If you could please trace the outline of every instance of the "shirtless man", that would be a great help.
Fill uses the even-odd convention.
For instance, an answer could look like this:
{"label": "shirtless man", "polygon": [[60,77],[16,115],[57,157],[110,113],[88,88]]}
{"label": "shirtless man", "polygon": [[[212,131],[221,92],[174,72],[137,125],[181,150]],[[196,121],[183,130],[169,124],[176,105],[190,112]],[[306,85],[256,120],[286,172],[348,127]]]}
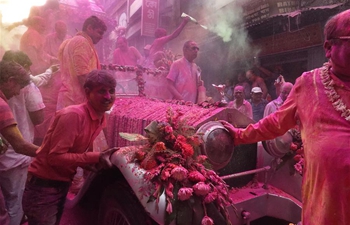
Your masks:
{"label": "shirtless man", "polygon": [[168,35],[166,30],[162,28],[157,28],[155,32],[155,39],[150,48],[150,56],[152,57],[155,53],[159,51],[163,51],[165,44],[174,39],[180,34],[183,29],[190,19],[189,17],[185,17],[182,22],[179,26],[172,34]]}

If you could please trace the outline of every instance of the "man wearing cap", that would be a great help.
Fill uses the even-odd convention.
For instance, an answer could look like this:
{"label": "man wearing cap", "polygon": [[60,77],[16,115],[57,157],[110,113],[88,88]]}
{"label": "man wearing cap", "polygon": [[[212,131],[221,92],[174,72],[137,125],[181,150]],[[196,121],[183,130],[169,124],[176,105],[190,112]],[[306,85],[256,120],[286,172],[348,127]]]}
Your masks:
{"label": "man wearing cap", "polygon": [[229,108],[232,108],[236,109],[243,114],[252,119],[253,118],[252,107],[250,103],[246,100],[243,98],[245,98],[244,93],[244,87],[239,85],[237,85],[234,87],[233,94],[235,100],[231,101],[228,105]]}
{"label": "man wearing cap", "polygon": [[257,121],[256,122],[263,118],[265,108],[268,102],[267,101],[267,100],[262,98],[263,94],[263,92],[261,88],[259,87],[253,87],[251,91],[251,98],[249,101],[250,105],[251,104],[253,112],[253,120]]}
{"label": "man wearing cap", "polygon": [[255,87],[259,87],[261,89],[262,93],[262,98],[265,99],[266,99],[268,92],[267,86],[266,85],[264,81],[264,79],[257,75],[257,73],[254,68],[249,70],[246,73],[246,78],[250,81],[252,85],[250,86]]}

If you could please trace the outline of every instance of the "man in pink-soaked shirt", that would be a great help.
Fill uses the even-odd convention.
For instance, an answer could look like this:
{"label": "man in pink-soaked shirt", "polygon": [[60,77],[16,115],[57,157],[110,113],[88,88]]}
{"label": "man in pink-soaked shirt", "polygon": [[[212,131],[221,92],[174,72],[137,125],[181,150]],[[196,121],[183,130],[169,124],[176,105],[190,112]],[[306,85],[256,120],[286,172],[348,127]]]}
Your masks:
{"label": "man in pink-soaked shirt", "polygon": [[325,38],[324,47],[329,62],[322,67],[302,74],[297,80],[291,92],[284,103],[277,112],[271,114],[257,123],[249,126],[245,129],[238,129],[224,121],[222,122],[234,138],[235,145],[271,139],[283,134],[289,129],[300,123],[301,135],[304,146],[304,158],[305,162],[303,170],[302,199],[303,206],[302,211],[302,225],[350,225],[350,178],[349,174],[350,162],[350,63],[350,10],[346,10],[334,16],[326,23],[324,31]]}
{"label": "man in pink-soaked shirt", "polygon": [[174,99],[189,101],[195,103],[197,102],[197,98],[198,86],[201,85],[200,70],[198,66],[193,62],[196,57],[199,50],[198,46],[196,42],[190,40],[184,43],[183,50],[184,57],[180,58],[172,63],[169,73],[167,77],[168,81],[168,86],[169,90],[172,94]]}
{"label": "man in pink-soaked shirt", "polygon": [[120,35],[117,39],[117,48],[113,53],[113,63],[119,65],[124,65],[135,66],[141,63],[141,62],[143,58],[139,51],[134,47],[132,46],[128,46],[128,42],[126,38]]}
{"label": "man in pink-soaked shirt", "polygon": [[62,215],[65,199],[67,193],[71,182],[76,172],[78,166],[85,167],[98,164],[99,167],[106,168],[111,167],[110,157],[118,148],[113,148],[100,152],[92,152],[94,139],[106,125],[105,114],[112,106],[115,100],[115,92],[116,82],[113,76],[106,71],[100,70],[94,70],[87,75],[84,86],[87,102],[79,105],[73,105],[58,111],[45,137],[42,145],[37,152],[37,156],[30,165],[28,171],[28,177],[23,197],[23,209],[28,218],[28,225],[40,224],[51,225],[59,224]]}
{"label": "man in pink-soaked shirt", "polygon": [[20,50],[27,54],[32,62],[31,71],[34,75],[44,73],[47,68],[53,63],[57,63],[57,58],[49,55],[44,51],[44,32],[46,28],[45,25],[45,21],[43,18],[36,16],[33,17],[28,20],[29,26],[26,32],[22,36],[20,40]]}
{"label": "man in pink-soaked shirt", "polygon": [[85,100],[85,96],[83,86],[86,76],[90,72],[95,69],[100,69],[100,64],[97,53],[94,46],[96,44],[102,39],[103,35],[107,28],[103,21],[95,16],[91,16],[86,19],[83,25],[82,31],[77,33],[74,37],[63,42],[60,47],[58,56],[60,63],[62,85],[59,91],[57,103],[57,109],[61,109],[70,105],[82,104]]}

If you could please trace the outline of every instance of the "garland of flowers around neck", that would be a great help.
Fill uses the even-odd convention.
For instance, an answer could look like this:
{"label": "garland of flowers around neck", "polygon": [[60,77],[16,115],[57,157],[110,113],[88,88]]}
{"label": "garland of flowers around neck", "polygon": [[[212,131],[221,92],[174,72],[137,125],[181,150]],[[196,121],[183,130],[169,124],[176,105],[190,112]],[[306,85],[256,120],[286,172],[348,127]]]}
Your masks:
{"label": "garland of flowers around neck", "polygon": [[341,97],[336,91],[334,87],[334,81],[330,76],[330,67],[332,67],[327,62],[321,70],[321,80],[325,88],[325,92],[329,100],[332,104],[335,110],[341,113],[341,117],[350,122],[350,110],[345,104],[341,98]]}

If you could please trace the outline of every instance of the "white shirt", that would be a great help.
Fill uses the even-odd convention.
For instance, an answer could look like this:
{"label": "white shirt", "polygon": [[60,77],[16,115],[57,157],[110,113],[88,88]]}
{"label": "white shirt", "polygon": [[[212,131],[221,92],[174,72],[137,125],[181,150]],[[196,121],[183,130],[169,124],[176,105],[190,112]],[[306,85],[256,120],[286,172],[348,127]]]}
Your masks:
{"label": "white shirt", "polygon": [[264,116],[262,117],[265,117],[273,113],[278,110],[283,103],[283,99],[282,101],[281,97],[278,97],[278,98],[272,101],[267,104],[264,111]]}
{"label": "white shirt", "polygon": [[[34,138],[34,126],[29,116],[28,112],[32,112],[40,110],[44,108],[45,106],[43,102],[41,93],[32,81],[31,83],[22,89],[21,90],[19,95],[13,97],[8,100],[8,104],[13,112],[14,117],[17,122],[17,125],[25,140],[32,143]],[[6,153],[0,156],[0,171],[5,171],[12,168],[16,167],[20,165],[30,165],[31,157],[16,153],[10,145]]]}
{"label": "white shirt", "polygon": [[31,75],[30,76],[31,81],[38,87],[42,86],[47,84],[51,78],[52,74],[52,71],[50,67],[49,69],[47,69],[44,73],[36,75],[35,76]]}

